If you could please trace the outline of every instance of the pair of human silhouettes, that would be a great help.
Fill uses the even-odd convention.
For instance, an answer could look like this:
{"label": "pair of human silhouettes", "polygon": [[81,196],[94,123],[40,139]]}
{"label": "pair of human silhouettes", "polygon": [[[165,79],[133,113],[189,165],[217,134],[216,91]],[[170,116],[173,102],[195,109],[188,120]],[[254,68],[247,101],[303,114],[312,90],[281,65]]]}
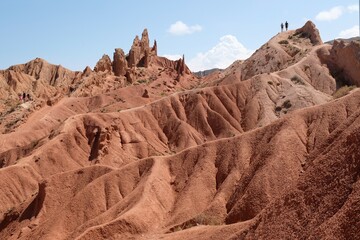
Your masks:
{"label": "pair of human silhouettes", "polygon": [[[288,23],[286,20],[285,25],[286,32],[288,29]],[[281,24],[281,31],[282,33],[284,29],[284,25],[282,22]]]}

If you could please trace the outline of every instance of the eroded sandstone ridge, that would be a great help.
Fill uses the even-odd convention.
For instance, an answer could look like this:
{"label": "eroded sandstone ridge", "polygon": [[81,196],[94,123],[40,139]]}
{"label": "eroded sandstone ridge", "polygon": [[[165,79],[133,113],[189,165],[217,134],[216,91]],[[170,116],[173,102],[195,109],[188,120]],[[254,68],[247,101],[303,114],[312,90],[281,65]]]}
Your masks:
{"label": "eroded sandstone ridge", "polygon": [[[200,78],[194,76],[186,65],[184,56],[175,62],[157,55],[157,42],[151,48],[147,31],[135,39],[128,54],[118,47],[111,58],[105,54],[93,69],[89,67],[76,72],[51,64],[41,58],[0,71],[0,130],[0,239],[268,239],[357,239],[360,226],[360,151],[360,91],[356,88],[344,88],[343,85],[359,85],[359,43],[336,41],[332,44],[323,44],[315,24],[308,22],[302,28],[277,34],[246,60],[238,60],[226,69],[214,71],[208,76]],[[29,93],[32,98],[18,99],[23,92]]]}

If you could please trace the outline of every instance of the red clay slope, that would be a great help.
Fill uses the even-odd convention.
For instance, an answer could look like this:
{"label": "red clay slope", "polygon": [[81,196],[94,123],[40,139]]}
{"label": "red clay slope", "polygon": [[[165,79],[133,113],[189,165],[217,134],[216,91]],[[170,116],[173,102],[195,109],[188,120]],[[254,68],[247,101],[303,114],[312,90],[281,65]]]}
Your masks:
{"label": "red clay slope", "polygon": [[[314,26],[308,23],[302,29],[279,34],[247,61],[233,64],[225,75],[235,73],[232,79],[216,79],[208,85],[220,85],[178,92],[199,85],[201,79],[197,80],[187,73],[183,58],[175,62],[152,55],[145,51],[139,64],[148,66],[128,70],[134,76],[114,76],[110,59],[103,57],[95,72],[85,68],[84,73],[72,73],[77,80],[68,98],[64,91],[56,95],[49,95],[26,110],[25,105],[1,115],[6,134],[0,134],[0,239],[287,239],[332,239],[356,239],[360,221],[359,190],[360,157],[357,148],[360,138],[360,90],[355,90],[345,97],[335,100],[331,97],[338,77],[349,81],[359,72],[350,68],[351,64],[339,65],[334,54],[345,55],[357,46],[337,45],[336,51],[328,45],[318,45]],[[279,65],[275,64],[278,56],[290,55],[297,44],[300,51]],[[122,72],[125,60],[118,49],[116,72]],[[275,63],[257,70],[252,60],[263,60]],[[333,75],[333,69],[344,68],[343,74]],[[278,49],[273,58],[264,56],[274,49]],[[138,46],[135,38],[132,49],[136,52]],[[143,34],[141,42],[148,41],[147,34]],[[30,68],[46,64],[41,61]],[[138,58],[135,54],[129,64]]]}
{"label": "red clay slope", "polygon": [[[85,167],[89,152],[73,149],[67,156],[62,150],[61,142],[66,142],[65,137],[51,141],[52,157],[44,144],[44,154],[49,154],[44,159],[40,147],[37,153],[41,157],[24,158],[16,165],[2,169],[1,196],[3,217],[1,236],[5,238],[22,236],[26,239],[40,238],[45,239],[72,239],[78,237],[82,239],[95,239],[124,238],[156,235],[173,239],[190,239],[201,233],[201,240],[212,236],[218,238],[283,238],[287,236],[294,238],[337,236],[344,239],[355,235],[358,228],[358,180],[360,163],[357,148],[359,141],[359,90],[349,96],[329,104],[298,111],[267,126],[240,135],[211,142],[185,150],[172,156],[141,159],[117,168],[107,167],[101,164]],[[198,227],[184,231],[179,231],[197,224],[218,226]],[[53,163],[54,169],[48,163]]]}

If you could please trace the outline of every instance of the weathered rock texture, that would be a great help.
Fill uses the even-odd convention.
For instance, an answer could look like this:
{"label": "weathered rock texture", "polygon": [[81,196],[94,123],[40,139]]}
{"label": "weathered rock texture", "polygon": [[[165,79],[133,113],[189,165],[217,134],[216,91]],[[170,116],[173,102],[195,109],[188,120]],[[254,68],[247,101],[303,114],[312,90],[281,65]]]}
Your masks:
{"label": "weathered rock texture", "polygon": [[309,21],[301,28],[296,30],[295,33],[296,35],[300,35],[302,37],[306,37],[310,39],[311,43],[315,45],[319,45],[323,44],[322,40],[321,39],[320,34],[314,23],[310,21]]}
{"label": "weathered rock texture", "polygon": [[[136,36],[134,40],[128,56],[128,62],[129,67],[148,67],[149,61],[150,61],[151,53],[157,53],[155,43],[157,42],[154,43],[154,47],[152,48],[149,47],[149,40],[148,33],[147,29],[144,29],[141,39],[140,40],[138,36]],[[153,48],[156,51],[152,51]]]}
{"label": "weathered rock texture", "polygon": [[[25,86],[44,96],[45,103],[35,101],[17,103],[12,110],[1,112],[1,129],[5,129],[0,137],[0,239],[245,239],[357,239],[360,226],[360,204],[360,90],[355,90],[335,101],[331,95],[337,79],[333,77],[331,68],[342,68],[352,74],[351,64],[338,62],[337,56],[351,56],[358,47],[336,43],[333,47],[327,44],[314,46],[309,38],[296,35],[294,31],[287,31],[276,36],[245,61],[237,61],[224,71],[218,72],[206,81],[192,77],[186,66],[184,58],[174,62],[154,55],[148,51],[150,59],[148,67],[128,67],[122,77],[124,53],[116,49],[112,64],[105,56],[102,66],[110,66],[110,70],[74,72],[38,59],[0,72],[1,104],[9,104],[3,96],[13,96]],[[139,40],[139,65],[149,48]],[[70,86],[73,90],[62,92],[61,88]],[[147,39],[145,31],[141,39]]]}
{"label": "weathered rock texture", "polygon": [[95,68],[94,66],[94,71],[97,72],[101,72],[112,71],[112,65],[110,57],[108,55],[104,54],[101,59],[97,62]]}
{"label": "weathered rock texture", "polygon": [[349,43],[346,43],[342,41],[334,41],[328,60],[328,62],[332,70],[333,75],[341,81],[343,85],[355,85],[360,87],[360,42],[356,41],[353,41]]}
{"label": "weathered rock texture", "polygon": [[116,49],[115,50],[113,60],[113,71],[116,77],[117,76],[123,76],[126,74],[127,64],[126,58],[124,53],[122,49],[118,48]]}

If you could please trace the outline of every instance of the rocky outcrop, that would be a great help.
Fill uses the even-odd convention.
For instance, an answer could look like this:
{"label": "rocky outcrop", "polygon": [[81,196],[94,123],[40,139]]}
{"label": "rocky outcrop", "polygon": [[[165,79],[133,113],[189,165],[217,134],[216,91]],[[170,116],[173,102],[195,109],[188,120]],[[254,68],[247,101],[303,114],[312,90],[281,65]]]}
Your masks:
{"label": "rocky outcrop", "polygon": [[154,45],[151,49],[149,45],[149,40],[148,33],[147,29],[144,29],[141,39],[140,40],[138,36],[136,36],[134,40],[131,48],[127,57],[128,65],[130,68],[135,67],[148,67],[152,56],[156,56],[157,54],[157,45],[156,41],[154,41]]}
{"label": "rocky outcrop", "polygon": [[338,82],[338,86],[347,85],[355,85],[360,87],[360,43],[356,41],[353,41],[349,43],[345,43],[344,41],[334,41],[332,49],[331,48],[328,63],[329,67],[334,77]]}
{"label": "rocky outcrop", "polygon": [[177,72],[179,75],[183,75],[185,71],[185,63],[184,54],[183,57],[177,61],[177,66],[176,68]]}
{"label": "rocky outcrop", "polygon": [[49,63],[43,59],[37,58],[25,64],[11,66],[8,70],[11,70],[17,73],[25,74],[33,77],[37,80],[41,79],[53,86],[55,86],[57,82],[63,83],[65,81],[72,80],[75,76],[76,72],[71,71],[65,68],[60,65],[54,65]]}
{"label": "rocky outcrop", "polygon": [[143,95],[142,93],[142,97],[147,98],[149,98],[149,93],[147,89],[145,89]]}
{"label": "rocky outcrop", "polygon": [[151,50],[151,52],[153,56],[157,56],[157,44],[156,40],[154,40],[154,44]]}
{"label": "rocky outcrop", "polygon": [[82,77],[88,77],[92,72],[91,68],[88,66],[83,70]]}
{"label": "rocky outcrop", "polygon": [[131,48],[129,52],[128,59],[128,66],[131,68],[136,66],[140,59],[140,50],[141,50],[139,37],[137,35],[134,40]]}
{"label": "rocky outcrop", "polygon": [[141,50],[140,52],[141,54],[145,53],[145,51],[149,50],[150,46],[149,48],[149,38],[147,29],[144,29],[142,35],[142,37],[140,43]]}
{"label": "rocky outcrop", "polygon": [[108,55],[104,54],[100,60],[99,60],[94,68],[94,71],[97,72],[106,72],[106,71],[110,72],[112,69],[112,65],[110,57]]}
{"label": "rocky outcrop", "polygon": [[49,85],[55,87],[66,86],[70,84],[78,78],[78,73],[82,72],[74,72],[65,68],[60,65],[55,65],[51,64],[41,58],[37,58],[25,64],[21,64],[12,66],[6,70],[5,69],[4,75],[8,83],[16,81],[17,85],[20,89],[15,90],[28,91],[33,88],[36,90],[36,86],[41,84],[45,85]]}
{"label": "rocky outcrop", "polygon": [[124,52],[121,48],[116,48],[118,49],[115,49],[113,62],[112,65],[113,71],[116,77],[117,76],[124,76],[126,73],[127,63]]}
{"label": "rocky outcrop", "polygon": [[[19,94],[25,93],[30,95],[32,99],[39,102],[55,96],[55,95],[62,96],[68,93],[69,89],[69,86],[79,81],[82,77],[83,73],[79,71],[74,72],[65,68],[60,65],[51,64],[41,58],[37,58],[26,63],[12,66],[7,69],[0,72],[0,99],[6,99],[6,101],[0,101],[0,112],[5,113],[6,109],[10,109],[19,104]],[[1,126],[1,119],[0,124]]]}
{"label": "rocky outcrop", "polygon": [[128,83],[133,83],[135,80],[134,72],[133,69],[128,69],[126,72],[125,76]]}
{"label": "rocky outcrop", "polygon": [[162,57],[158,57],[158,56],[153,58],[153,63],[158,66],[167,69],[173,69],[179,76],[187,74],[191,74],[191,73],[190,69],[186,66],[184,56],[178,60],[175,61],[167,59],[168,58]]}
{"label": "rocky outcrop", "polygon": [[314,23],[310,21],[307,21],[305,25],[301,28],[300,28],[295,31],[295,35],[299,35],[302,37],[304,37],[309,38],[313,45],[319,45],[323,44],[322,40],[321,39],[320,34]]}
{"label": "rocky outcrop", "polygon": [[176,70],[179,75],[183,75],[192,73],[191,72],[190,69],[186,66],[185,62],[185,58],[183,54],[183,57],[176,61]]}

